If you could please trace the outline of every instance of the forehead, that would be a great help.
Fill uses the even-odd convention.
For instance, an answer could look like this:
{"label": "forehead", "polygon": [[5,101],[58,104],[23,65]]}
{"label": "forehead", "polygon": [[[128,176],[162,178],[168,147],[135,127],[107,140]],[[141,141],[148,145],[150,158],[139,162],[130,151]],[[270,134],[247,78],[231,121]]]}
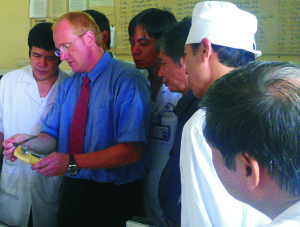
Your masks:
{"label": "forehead", "polygon": [[68,42],[71,37],[72,39],[72,36],[76,36],[73,32],[73,30],[70,24],[67,20],[63,20],[59,22],[58,23],[54,28],[53,33],[53,38],[56,46],[59,45],[64,44],[64,42]]}
{"label": "forehead", "polygon": [[164,61],[173,61],[171,57],[165,54],[164,50],[162,48],[159,53],[159,58]]}
{"label": "forehead", "polygon": [[141,38],[145,38],[150,39],[150,37],[146,29],[146,27],[145,29],[142,25],[138,25],[138,27],[137,25],[134,31],[133,37],[137,39]]}
{"label": "forehead", "polygon": [[55,56],[54,51],[55,50],[48,51],[50,50],[45,50],[45,49],[34,46],[33,46],[31,50],[31,53],[34,53],[45,56]]}

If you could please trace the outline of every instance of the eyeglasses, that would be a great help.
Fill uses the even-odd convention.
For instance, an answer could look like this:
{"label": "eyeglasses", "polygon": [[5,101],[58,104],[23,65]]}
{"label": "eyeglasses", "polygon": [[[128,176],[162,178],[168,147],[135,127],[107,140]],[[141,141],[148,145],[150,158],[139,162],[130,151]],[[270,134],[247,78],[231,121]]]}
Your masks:
{"label": "eyeglasses", "polygon": [[60,53],[66,53],[67,51],[74,42],[83,36],[86,32],[84,32],[84,33],[80,35],[75,39],[73,41],[66,45],[61,46],[58,50],[55,50],[54,53],[57,57],[60,57]]}

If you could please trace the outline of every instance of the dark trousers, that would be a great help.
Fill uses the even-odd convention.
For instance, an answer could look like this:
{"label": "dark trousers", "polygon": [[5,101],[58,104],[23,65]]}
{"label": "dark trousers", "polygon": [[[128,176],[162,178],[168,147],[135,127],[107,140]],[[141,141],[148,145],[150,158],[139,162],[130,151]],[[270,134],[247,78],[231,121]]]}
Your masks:
{"label": "dark trousers", "polygon": [[131,220],[133,216],[140,216],[141,205],[143,196],[142,180],[121,185],[116,185],[112,183],[100,183],[89,180],[75,179],[68,177],[66,177],[62,199],[58,215],[58,222],[60,227],[66,227],[70,226],[75,227],[95,227],[99,226],[104,227],[126,227],[126,220]]}

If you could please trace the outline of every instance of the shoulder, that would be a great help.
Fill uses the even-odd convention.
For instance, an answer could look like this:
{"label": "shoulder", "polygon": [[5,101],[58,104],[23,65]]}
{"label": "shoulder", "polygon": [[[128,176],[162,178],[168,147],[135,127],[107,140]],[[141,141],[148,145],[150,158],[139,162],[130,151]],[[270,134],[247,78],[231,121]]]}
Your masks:
{"label": "shoulder", "polygon": [[20,81],[21,81],[28,78],[29,79],[32,74],[32,70],[31,66],[25,66],[25,67],[15,70],[14,70],[3,75],[3,77],[1,79],[2,84],[4,82],[15,81],[13,82]]}
{"label": "shoulder", "polygon": [[[141,75],[141,73],[136,69],[135,65],[120,59],[112,58],[111,61],[112,66],[117,70],[120,72],[127,72],[127,73],[129,72],[134,74]],[[115,68],[116,67],[118,68]]]}
{"label": "shoulder", "polygon": [[79,73],[76,73],[70,76],[70,75],[63,73],[63,76],[61,78],[62,82],[61,83],[60,88],[64,90],[68,90],[72,84],[76,83],[76,82],[78,78]]}
{"label": "shoulder", "polygon": [[70,77],[70,75],[64,71],[59,68],[59,77],[62,79],[66,79],[64,78]]}
{"label": "shoulder", "polygon": [[202,128],[204,121],[205,123],[205,111],[202,109],[198,109],[187,122],[184,127],[184,131],[187,133],[189,133],[189,130],[192,133],[196,131],[201,131],[203,127]]}
{"label": "shoulder", "polygon": [[134,84],[138,83],[145,84],[145,86],[148,86],[147,80],[145,78],[138,69],[136,69],[135,65],[129,63],[122,60],[117,59],[113,58],[114,59],[111,59],[109,72],[115,80],[121,83],[134,83]]}

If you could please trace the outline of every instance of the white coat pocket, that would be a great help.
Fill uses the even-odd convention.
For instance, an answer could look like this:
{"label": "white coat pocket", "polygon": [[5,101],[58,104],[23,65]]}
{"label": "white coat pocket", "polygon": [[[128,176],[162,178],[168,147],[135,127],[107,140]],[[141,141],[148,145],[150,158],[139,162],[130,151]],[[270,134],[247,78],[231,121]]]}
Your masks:
{"label": "white coat pocket", "polygon": [[2,189],[5,193],[16,196],[18,195],[18,185],[20,173],[20,162],[21,161],[17,160],[14,162],[4,159],[1,176],[1,191]]}

